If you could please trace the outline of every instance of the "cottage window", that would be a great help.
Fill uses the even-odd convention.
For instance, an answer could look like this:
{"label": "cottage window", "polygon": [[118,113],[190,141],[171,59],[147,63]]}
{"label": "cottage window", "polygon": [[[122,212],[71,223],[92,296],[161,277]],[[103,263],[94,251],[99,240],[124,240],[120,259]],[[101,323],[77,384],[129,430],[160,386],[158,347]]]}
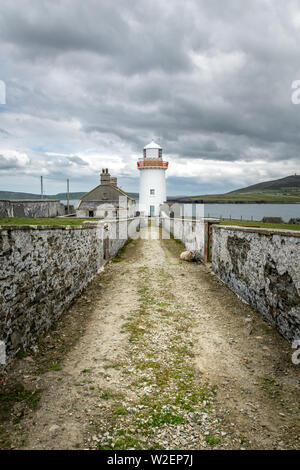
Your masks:
{"label": "cottage window", "polygon": [[150,195],[155,195],[155,189],[150,189]]}

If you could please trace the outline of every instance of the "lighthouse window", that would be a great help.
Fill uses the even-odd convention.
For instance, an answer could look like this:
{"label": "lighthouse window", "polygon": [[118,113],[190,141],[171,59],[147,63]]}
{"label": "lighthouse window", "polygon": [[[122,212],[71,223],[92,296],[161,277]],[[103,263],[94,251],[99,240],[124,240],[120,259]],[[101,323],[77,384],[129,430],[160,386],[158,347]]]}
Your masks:
{"label": "lighthouse window", "polygon": [[155,189],[150,189],[150,195],[155,195]]}

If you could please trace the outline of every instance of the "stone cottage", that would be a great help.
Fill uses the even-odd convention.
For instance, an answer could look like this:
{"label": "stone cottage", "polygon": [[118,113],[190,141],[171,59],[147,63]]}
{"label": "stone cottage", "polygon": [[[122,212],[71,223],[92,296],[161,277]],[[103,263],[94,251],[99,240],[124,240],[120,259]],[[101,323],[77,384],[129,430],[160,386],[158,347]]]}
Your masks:
{"label": "stone cottage", "polygon": [[114,218],[131,217],[135,215],[136,204],[136,200],[117,187],[117,178],[111,176],[107,169],[102,169],[102,173],[100,175],[100,185],[95,188],[83,196],[79,201],[76,208],[76,217]]}

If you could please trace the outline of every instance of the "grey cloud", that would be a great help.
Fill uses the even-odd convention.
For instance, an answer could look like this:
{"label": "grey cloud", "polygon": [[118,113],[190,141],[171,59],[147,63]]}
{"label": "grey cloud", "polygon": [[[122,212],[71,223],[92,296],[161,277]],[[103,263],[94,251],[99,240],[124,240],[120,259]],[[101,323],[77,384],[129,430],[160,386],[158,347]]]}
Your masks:
{"label": "grey cloud", "polygon": [[10,157],[8,158],[1,154],[0,155],[0,171],[7,170],[14,170],[25,166],[25,164],[23,164],[15,157]]}
{"label": "grey cloud", "polygon": [[[279,0],[275,2],[256,0],[247,3],[230,0],[153,1],[143,0],[136,1],[56,0],[3,0],[0,4],[0,52],[4,65],[2,78],[7,84],[8,106],[0,111],[0,126],[8,132],[4,139],[20,149],[23,144],[33,161],[41,161],[53,177],[57,177],[56,165],[64,179],[72,167],[73,178],[80,178],[80,170],[88,165],[79,155],[90,149],[103,155],[120,152],[126,166],[130,154],[140,152],[147,141],[153,137],[160,139],[165,153],[176,161],[187,159],[222,162],[248,162],[263,160],[271,176],[273,164],[282,161],[296,166],[299,159],[300,134],[299,130],[300,106],[291,105],[291,82],[300,77],[299,52],[300,28],[294,21],[299,9],[294,1]],[[44,152],[70,153],[70,157],[54,158],[45,156]],[[132,191],[137,190],[136,180],[126,180]],[[185,189],[187,182],[176,179]],[[19,117],[19,121],[11,119],[12,113]],[[40,146],[44,148],[40,152],[33,150]],[[121,173],[130,173],[127,166]]]}
{"label": "grey cloud", "polygon": [[106,66],[117,71],[121,71],[127,75],[159,69],[176,73],[180,69],[190,67],[190,61],[186,55],[181,39],[184,29],[184,25],[177,13],[176,8],[172,11],[166,11],[162,8],[158,17],[155,13],[155,2],[151,7],[144,2],[141,11],[134,3],[118,1],[111,3],[100,1],[90,0],[84,4],[77,0],[60,2],[27,0],[27,7],[19,8],[6,3],[2,8],[0,19],[0,36],[5,43],[15,46],[15,53],[27,59],[33,59],[50,60],[66,53],[77,51],[83,52],[88,51],[100,56],[108,57],[112,60]]}
{"label": "grey cloud", "polygon": [[54,157],[53,165],[57,166],[66,167],[73,165],[78,166],[86,166],[89,164],[81,158],[82,157],[74,156],[63,156],[63,157],[59,155],[56,156],[54,155],[51,156]]}
{"label": "grey cloud", "polygon": [[4,129],[0,129],[0,134],[4,137],[10,136],[11,134]]}
{"label": "grey cloud", "polygon": [[73,157],[69,157],[69,161],[72,163],[74,163],[80,166],[86,166],[89,164],[81,158],[77,156],[71,156]]}

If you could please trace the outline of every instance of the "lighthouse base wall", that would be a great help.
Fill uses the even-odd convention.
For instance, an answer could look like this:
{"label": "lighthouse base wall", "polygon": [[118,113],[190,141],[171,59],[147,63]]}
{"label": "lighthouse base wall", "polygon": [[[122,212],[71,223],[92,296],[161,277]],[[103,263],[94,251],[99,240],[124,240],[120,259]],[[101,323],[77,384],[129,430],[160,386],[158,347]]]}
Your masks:
{"label": "lighthouse base wall", "polygon": [[165,173],[165,169],[161,168],[147,168],[140,171],[140,181],[139,204],[139,211],[147,216],[159,216],[160,210],[160,205],[166,201],[166,190]]}

